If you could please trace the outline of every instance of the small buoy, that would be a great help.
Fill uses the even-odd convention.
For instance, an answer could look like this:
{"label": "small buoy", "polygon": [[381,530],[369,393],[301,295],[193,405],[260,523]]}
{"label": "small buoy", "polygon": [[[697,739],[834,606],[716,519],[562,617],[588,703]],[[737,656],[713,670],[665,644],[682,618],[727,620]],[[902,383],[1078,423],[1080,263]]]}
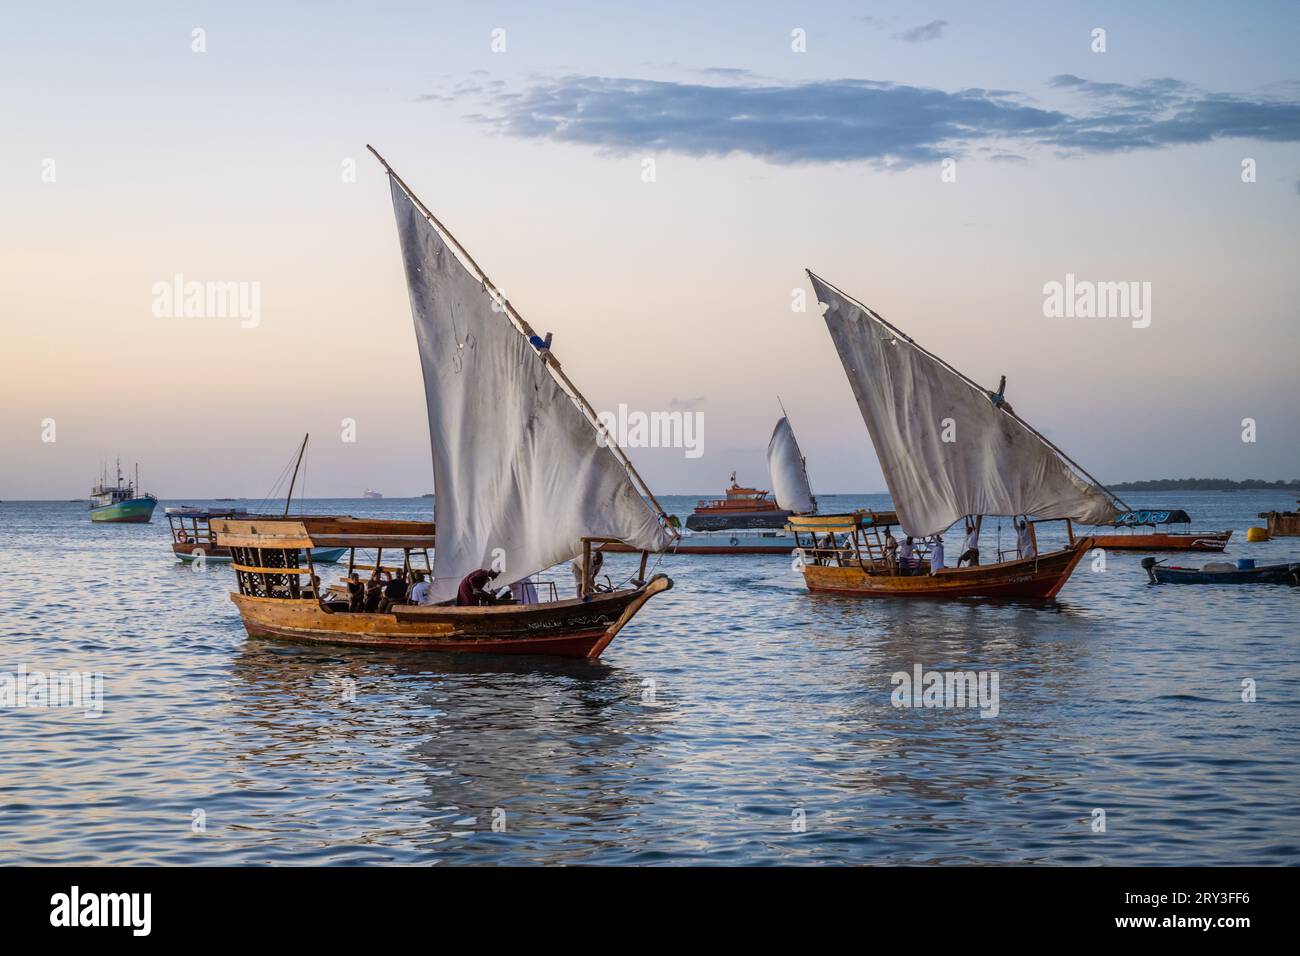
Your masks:
{"label": "small buoy", "polygon": [[1269,534],[1266,528],[1258,527],[1250,527],[1247,529],[1246,540],[1249,542],[1261,542],[1269,540]]}

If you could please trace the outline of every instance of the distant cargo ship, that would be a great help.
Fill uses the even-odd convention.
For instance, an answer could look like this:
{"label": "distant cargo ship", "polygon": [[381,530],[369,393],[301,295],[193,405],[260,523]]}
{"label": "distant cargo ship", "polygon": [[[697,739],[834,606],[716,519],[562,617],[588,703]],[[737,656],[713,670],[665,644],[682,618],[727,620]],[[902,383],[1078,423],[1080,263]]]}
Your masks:
{"label": "distant cargo ship", "polygon": [[103,523],[149,523],[157,503],[155,495],[138,493],[138,463],[134,481],[128,480],[124,486],[119,458],[116,463],[116,486],[107,486],[107,473],[101,474],[101,479],[91,492],[89,517],[91,521]]}
{"label": "distant cargo ship", "polygon": [[367,488],[363,497],[370,499],[381,499],[384,497],[382,493]]}

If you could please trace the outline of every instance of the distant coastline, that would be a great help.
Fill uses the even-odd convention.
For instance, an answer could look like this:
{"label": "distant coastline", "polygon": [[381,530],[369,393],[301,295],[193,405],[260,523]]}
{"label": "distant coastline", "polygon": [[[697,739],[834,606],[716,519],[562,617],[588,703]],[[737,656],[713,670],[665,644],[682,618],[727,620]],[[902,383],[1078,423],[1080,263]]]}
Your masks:
{"label": "distant coastline", "polygon": [[1300,492],[1300,480],[1270,482],[1265,480],[1249,479],[1238,481],[1221,478],[1182,478],[1180,479],[1161,479],[1110,484],[1109,489],[1116,491],[1154,492],[1171,491],[1215,491],[1248,490],[1292,491]]}

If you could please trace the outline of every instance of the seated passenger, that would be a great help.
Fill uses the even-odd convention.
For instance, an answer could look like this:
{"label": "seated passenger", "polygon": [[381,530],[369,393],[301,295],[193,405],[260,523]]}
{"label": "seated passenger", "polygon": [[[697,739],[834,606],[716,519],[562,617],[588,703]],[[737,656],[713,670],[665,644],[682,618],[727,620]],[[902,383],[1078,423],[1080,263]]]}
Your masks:
{"label": "seated passenger", "polygon": [[354,570],[347,579],[348,607],[349,612],[364,612],[366,601],[365,586],[361,581],[358,574]]}
{"label": "seated passenger", "polygon": [[365,610],[369,613],[375,613],[379,611],[383,601],[383,591],[384,583],[378,569],[375,569],[366,583],[365,592]]}
{"label": "seated passenger", "polygon": [[429,601],[431,588],[430,583],[425,580],[424,573],[418,570],[413,572],[413,582],[410,591],[410,600],[413,605],[426,605]]}
{"label": "seated passenger", "polygon": [[382,610],[386,612],[394,606],[407,604],[408,583],[406,579],[405,570],[399,569],[396,574],[385,584],[383,592],[384,598]]}

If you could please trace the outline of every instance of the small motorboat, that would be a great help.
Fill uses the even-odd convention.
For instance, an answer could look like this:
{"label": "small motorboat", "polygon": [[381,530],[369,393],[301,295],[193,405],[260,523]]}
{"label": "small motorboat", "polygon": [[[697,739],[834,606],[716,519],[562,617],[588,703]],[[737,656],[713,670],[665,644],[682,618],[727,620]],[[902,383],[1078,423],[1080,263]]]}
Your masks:
{"label": "small motorboat", "polygon": [[1210,562],[1198,569],[1164,565],[1151,556],[1142,560],[1141,565],[1147,571],[1151,584],[1177,583],[1198,584],[1273,584],[1300,585],[1300,563],[1289,563],[1254,567],[1253,561],[1243,560],[1235,564],[1228,562]]}

